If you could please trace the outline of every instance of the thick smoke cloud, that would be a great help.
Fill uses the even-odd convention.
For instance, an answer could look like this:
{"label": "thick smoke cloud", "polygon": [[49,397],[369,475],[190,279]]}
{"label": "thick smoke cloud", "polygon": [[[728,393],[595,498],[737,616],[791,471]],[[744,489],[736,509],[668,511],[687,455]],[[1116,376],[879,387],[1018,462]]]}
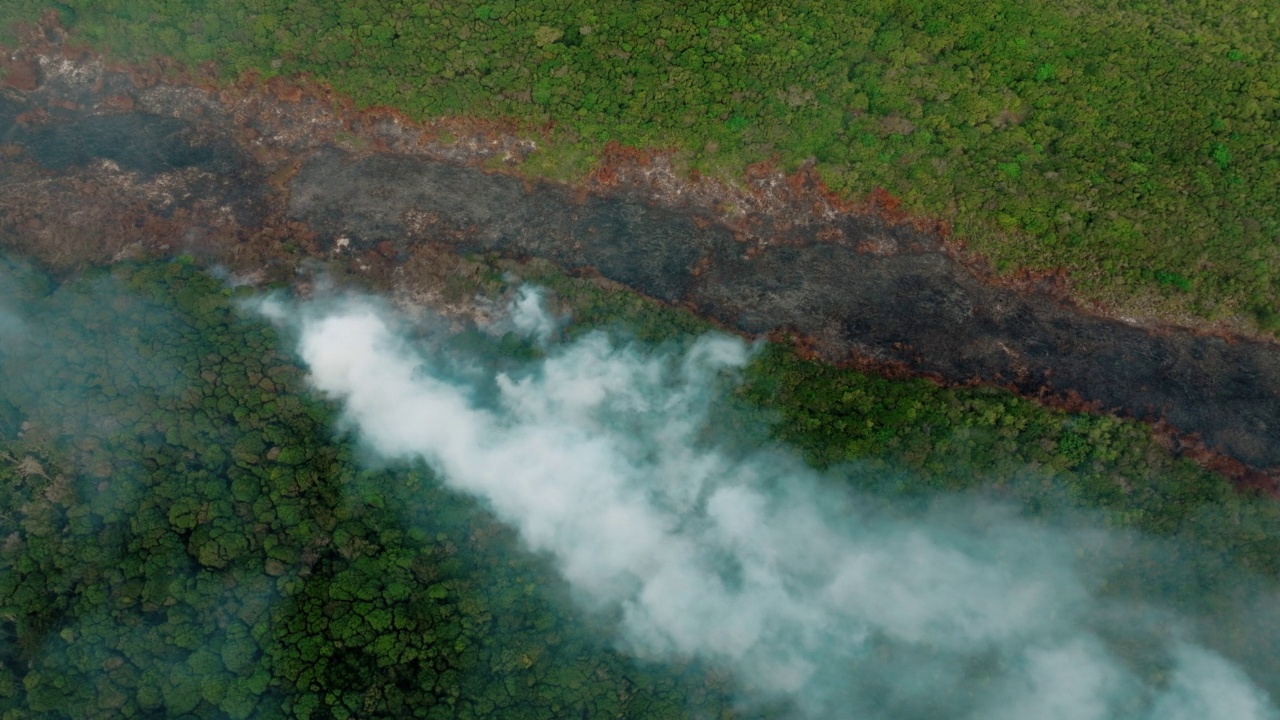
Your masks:
{"label": "thick smoke cloud", "polygon": [[[458,373],[400,331],[395,316],[366,301],[274,309],[275,318],[297,323],[299,348],[315,387],[343,404],[346,417],[373,449],[387,458],[425,458],[455,490],[481,498],[535,551],[550,554],[586,606],[620,617],[623,647],[651,659],[701,658],[734,668],[746,688],[763,699],[788,701],[802,717],[1108,720],[1114,718],[1259,720],[1279,718],[1271,702],[1238,667],[1196,642],[1167,611],[1106,600],[1075,565],[1077,550],[1109,541],[1099,532],[1066,533],[1028,523],[1009,510],[963,498],[941,499],[925,511],[899,512],[837,488],[777,448],[744,455],[717,445],[703,431],[718,386],[749,360],[751,350],[738,339],[711,335],[680,351],[648,352],[596,333],[550,349],[545,358],[504,374]],[[512,309],[512,326],[545,337],[556,325],[527,292]]]}

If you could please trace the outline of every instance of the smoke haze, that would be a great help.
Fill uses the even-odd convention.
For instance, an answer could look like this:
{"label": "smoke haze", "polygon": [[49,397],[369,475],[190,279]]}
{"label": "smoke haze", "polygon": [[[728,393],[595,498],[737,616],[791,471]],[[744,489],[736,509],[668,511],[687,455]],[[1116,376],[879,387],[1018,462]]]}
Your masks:
{"label": "smoke haze", "polygon": [[346,419],[374,451],[390,459],[425,459],[453,489],[480,498],[534,551],[552,556],[584,606],[619,619],[622,647],[649,660],[700,658],[731,668],[757,699],[788,702],[799,717],[919,718],[1276,720],[1280,714],[1240,668],[1198,642],[1169,610],[1111,600],[1077,566],[1080,553],[1113,542],[1103,531],[1067,531],[1032,524],[1009,509],[971,498],[940,498],[925,510],[897,511],[836,486],[779,448],[740,453],[709,440],[705,425],[717,393],[751,357],[751,348],[736,338],[710,334],[680,349],[644,350],[595,331],[569,344],[550,343],[557,324],[530,290],[513,304],[509,325],[547,349],[545,357],[506,371],[487,371],[480,361],[460,371],[402,329],[401,320],[377,304],[360,300],[265,308],[275,320],[297,326],[299,350],[315,387],[343,405]]}

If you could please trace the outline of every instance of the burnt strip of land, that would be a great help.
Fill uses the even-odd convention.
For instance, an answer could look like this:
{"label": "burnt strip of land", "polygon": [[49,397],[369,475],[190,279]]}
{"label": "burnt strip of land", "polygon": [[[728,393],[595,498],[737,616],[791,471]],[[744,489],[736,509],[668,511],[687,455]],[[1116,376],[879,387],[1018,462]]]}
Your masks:
{"label": "burnt strip of land", "polygon": [[[45,67],[36,90],[5,89],[0,100],[0,240],[32,253],[44,242],[65,245],[61,253],[102,262],[124,251],[126,243],[106,230],[124,224],[152,237],[148,244],[174,253],[223,245],[222,257],[277,262],[269,250],[238,255],[228,250],[268,242],[291,245],[295,265],[310,257],[377,255],[392,263],[422,245],[442,246],[461,254],[487,252],[546,259],[569,271],[587,269],[665,302],[682,305],[746,335],[794,332],[826,360],[861,362],[935,377],[947,383],[986,383],[1053,401],[1068,399],[1131,417],[1164,422],[1227,456],[1258,469],[1280,468],[1280,347],[1166,328],[1150,329],[1085,313],[1045,294],[993,285],[952,259],[936,237],[866,215],[830,212],[784,222],[757,212],[747,234],[695,199],[675,201],[627,184],[593,191],[519,178],[397,146],[402,126],[307,115],[265,97],[224,108],[213,91],[190,87],[139,86],[120,73],[103,70],[81,83],[74,72]],[[335,141],[335,127],[373,138],[364,148]]]}

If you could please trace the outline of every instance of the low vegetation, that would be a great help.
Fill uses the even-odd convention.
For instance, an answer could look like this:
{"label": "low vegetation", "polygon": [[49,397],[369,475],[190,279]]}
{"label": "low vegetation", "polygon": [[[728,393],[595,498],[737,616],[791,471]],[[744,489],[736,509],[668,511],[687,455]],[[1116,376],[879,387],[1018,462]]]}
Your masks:
{"label": "low vegetation", "polygon": [[1268,331],[1280,328],[1280,222],[1273,206],[1280,193],[1280,158],[1275,141],[1280,113],[1280,10],[1258,1],[1119,3],[1109,0],[989,0],[863,0],[855,3],[704,0],[678,6],[652,0],[630,3],[400,0],[233,0],[214,5],[189,0],[67,1],[13,0],[0,9],[0,27],[55,9],[76,40],[131,61],[162,54],[190,64],[213,63],[227,78],[252,69],[263,76],[304,74],[329,83],[365,106],[389,105],[421,118],[460,114],[517,119],[532,127],[551,122],[560,130],[549,159],[534,155],[530,168],[555,168],[563,157],[584,169],[607,139],[639,147],[675,148],[691,164],[733,179],[750,163],[769,159],[789,168],[811,159],[833,189],[859,196],[883,186],[913,212],[943,217],[1000,271],[1067,269],[1081,295],[1129,313],[1230,320]]}

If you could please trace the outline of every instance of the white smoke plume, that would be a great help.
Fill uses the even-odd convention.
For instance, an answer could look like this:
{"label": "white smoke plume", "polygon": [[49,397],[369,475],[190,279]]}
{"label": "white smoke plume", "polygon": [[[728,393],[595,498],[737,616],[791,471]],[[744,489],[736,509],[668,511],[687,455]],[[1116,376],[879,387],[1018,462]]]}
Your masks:
{"label": "white smoke plume", "polygon": [[[749,361],[750,349],[737,338],[707,335],[682,351],[646,351],[595,333],[558,347],[520,371],[488,377],[491,393],[440,369],[380,306],[356,300],[271,313],[297,323],[300,352],[315,387],[344,405],[346,418],[374,450],[388,458],[424,458],[455,490],[480,498],[535,551],[550,554],[583,602],[621,617],[623,648],[648,659],[697,657],[733,668],[749,691],[769,700],[789,700],[797,716],[812,718],[957,718],[1063,720],[1277,720],[1270,698],[1235,665],[1185,636],[1167,614],[1148,608],[1109,607],[1074,568],[1076,548],[1106,539],[1062,536],[1060,531],[1037,527],[998,507],[959,500],[922,512],[897,514],[833,485],[779,449],[744,455],[718,447],[702,433],[717,383]],[[556,325],[526,293],[514,308],[513,325],[544,338]],[[1140,657],[1118,650],[1117,632],[1129,632],[1149,649]]]}

